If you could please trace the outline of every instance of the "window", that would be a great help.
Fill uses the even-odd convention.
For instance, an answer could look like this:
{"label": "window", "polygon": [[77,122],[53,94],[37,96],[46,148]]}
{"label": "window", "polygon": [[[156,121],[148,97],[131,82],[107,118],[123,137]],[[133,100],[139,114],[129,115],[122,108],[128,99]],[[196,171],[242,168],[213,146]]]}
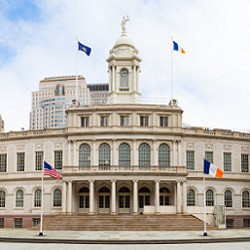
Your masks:
{"label": "window", "polygon": [[87,144],[82,144],[79,149],[79,164],[80,170],[83,166],[84,170],[87,166],[89,169],[90,163],[90,146]]}
{"label": "window", "polygon": [[5,195],[6,197],[5,191],[1,190],[0,191],[0,207],[5,207]]}
{"label": "window", "polygon": [[249,170],[249,155],[247,154],[241,154],[241,172],[248,172]]}
{"label": "window", "polygon": [[205,153],[205,159],[211,163],[213,163],[213,152],[207,151]]}
{"label": "window", "polygon": [[163,167],[171,166],[170,165],[170,152],[169,145],[168,145],[164,143],[159,146],[159,153],[158,151],[159,157],[158,155],[159,159],[159,164],[160,168]]}
{"label": "window", "polygon": [[89,117],[81,117],[81,127],[89,127]]}
{"label": "window", "polygon": [[120,126],[129,126],[129,116],[120,116]]}
{"label": "window", "polygon": [[6,172],[7,164],[7,154],[0,154],[0,172]]}
{"label": "window", "polygon": [[243,226],[246,227],[250,227],[250,219],[243,219]]}
{"label": "window", "polygon": [[23,191],[21,190],[17,190],[16,195],[16,207],[23,207],[24,198],[23,195]]}
{"label": "window", "polygon": [[4,218],[0,218],[0,228],[4,228]]}
{"label": "window", "polygon": [[214,194],[213,190],[209,189],[206,191],[206,206],[214,206]]}
{"label": "window", "polygon": [[144,126],[149,126],[149,117],[147,116],[140,116],[140,126],[146,127]]}
{"label": "window", "polygon": [[53,206],[56,207],[61,207],[62,203],[62,194],[60,189],[56,189],[54,190],[53,201]]}
{"label": "window", "polygon": [[247,208],[250,207],[250,200],[249,193],[246,189],[242,194],[242,207],[245,208],[243,207]]}
{"label": "window", "polygon": [[164,116],[160,116],[160,127],[168,127],[168,117]]}
{"label": "window", "polygon": [[186,151],[186,166],[187,170],[193,170],[195,169],[194,165],[195,167],[195,163],[194,158],[195,152],[193,151]]}
{"label": "window", "polygon": [[17,171],[24,171],[25,163],[25,153],[17,153]]}
{"label": "window", "polygon": [[231,167],[231,153],[224,153],[224,171],[231,171],[232,170]]}
{"label": "window", "polygon": [[15,228],[22,228],[23,226],[23,222],[22,218],[14,218],[14,224]]}
{"label": "window", "polygon": [[40,218],[32,218],[32,226],[36,226],[40,224]]}
{"label": "window", "polygon": [[54,151],[54,168],[58,170],[61,170],[62,168],[62,163],[63,151],[61,150],[57,150],[59,151]]}
{"label": "window", "polygon": [[127,88],[129,87],[128,82],[128,70],[124,68],[122,70],[121,68],[120,75],[120,88]]}
{"label": "window", "polygon": [[[151,158],[150,146],[146,143],[142,143],[141,145],[140,143],[139,150],[139,166],[141,167],[148,167],[150,166]],[[144,169],[146,168],[142,168]]]}
{"label": "window", "polygon": [[230,190],[226,190],[224,196],[224,203],[226,207],[232,207],[232,192]]}
{"label": "window", "polygon": [[42,193],[40,189],[38,189],[35,191],[34,198],[34,207],[41,207],[41,205]]}
{"label": "window", "polygon": [[228,218],[230,219],[226,219],[226,227],[229,228],[233,228],[234,226],[234,219]]}
{"label": "window", "polygon": [[99,166],[110,166],[110,146],[106,143],[102,143],[99,148]]}
{"label": "window", "polygon": [[100,122],[101,122],[100,126],[105,127],[107,127],[109,124],[109,117],[107,116],[101,116],[100,118]]}
{"label": "window", "polygon": [[195,191],[193,189],[189,189],[188,191],[187,189],[187,206],[195,206]]}
{"label": "window", "polygon": [[124,167],[129,167],[130,165],[130,148],[129,144],[125,143],[121,143],[123,144],[120,144],[119,149],[119,166]]}
{"label": "window", "polygon": [[43,162],[43,151],[38,151],[40,152],[34,152],[36,153],[35,164],[35,170],[42,170]]}

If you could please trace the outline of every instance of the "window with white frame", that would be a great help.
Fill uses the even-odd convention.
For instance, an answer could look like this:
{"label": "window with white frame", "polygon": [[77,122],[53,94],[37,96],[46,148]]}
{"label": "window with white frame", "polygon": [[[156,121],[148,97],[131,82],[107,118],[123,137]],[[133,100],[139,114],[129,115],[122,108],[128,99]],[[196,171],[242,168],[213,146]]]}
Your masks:
{"label": "window with white frame", "polygon": [[105,127],[109,126],[109,116],[105,115],[101,116],[100,117],[100,125],[101,127]]}
{"label": "window with white frame", "polygon": [[128,88],[129,86],[128,81],[128,77],[129,73],[127,69],[126,68],[122,68],[124,69],[121,69],[120,74],[120,88]]}
{"label": "window with white frame", "polygon": [[0,172],[6,172],[7,166],[7,154],[0,154]]}
{"label": "window with white frame", "polygon": [[206,206],[214,206],[214,194],[213,190],[209,189],[206,191]]}
{"label": "window with white frame", "polygon": [[25,165],[25,153],[23,152],[19,153],[17,153],[17,171],[24,171]]}
{"label": "window with white frame", "polygon": [[131,148],[130,150],[130,145],[126,143],[122,143],[121,145],[120,143],[119,150],[119,166],[124,167],[129,167],[131,163],[130,154]]}
{"label": "window with white frame", "polygon": [[247,154],[241,154],[241,172],[249,172],[249,155]]}
{"label": "window with white frame", "polygon": [[194,170],[195,168],[195,151],[191,150],[187,150],[186,153],[186,166],[187,170]]}
{"label": "window with white frame", "polygon": [[124,127],[125,126],[129,126],[129,116],[125,115],[121,115],[120,118],[120,126]]}
{"label": "window with white frame", "polygon": [[63,161],[63,151],[61,150],[57,150],[55,151],[54,152],[54,168],[58,170],[61,170],[62,169]]}
{"label": "window with white frame", "polygon": [[62,193],[60,189],[56,189],[54,190],[53,201],[53,206],[56,207],[61,207],[62,205]]}
{"label": "window with white frame", "polygon": [[224,201],[225,207],[232,207],[232,191],[230,190],[226,190],[224,196]]}
{"label": "window with white frame", "polygon": [[0,207],[5,207],[5,199],[6,195],[4,190],[0,190]]}
{"label": "window with white frame", "polygon": [[82,167],[89,167],[90,165],[90,146],[88,144],[84,143],[83,145],[82,143],[79,149],[79,165],[80,169]]}
{"label": "window with white frame", "polygon": [[246,189],[242,194],[242,207],[245,208],[249,208],[250,206],[250,200],[249,193]]}
{"label": "window with white frame", "polygon": [[99,148],[99,166],[110,166],[110,146],[106,143],[102,143]]}
{"label": "window with white frame", "polygon": [[168,127],[168,117],[166,116],[160,116],[160,127]]}
{"label": "window with white frame", "polygon": [[34,207],[41,207],[42,197],[42,193],[41,189],[37,189],[36,191],[35,189],[34,198]]}
{"label": "window with white frame", "polygon": [[206,151],[205,154],[205,159],[211,163],[213,163],[213,152],[209,151]]}
{"label": "window with white frame", "polygon": [[224,171],[231,171],[232,169],[232,168],[231,153],[228,153],[224,152],[223,156],[224,154]]}
{"label": "window with white frame", "polygon": [[23,191],[19,189],[18,191],[17,189],[16,196],[16,207],[23,207],[24,199]]}
{"label": "window with white frame", "polygon": [[166,167],[170,166],[170,149],[168,144],[164,143],[163,143],[161,144],[160,144],[158,152],[158,156],[159,166],[162,167]]}
{"label": "window with white frame", "polygon": [[146,116],[142,115],[144,116],[140,116],[140,126],[144,127],[149,126],[149,118],[150,117]]}
{"label": "window with white frame", "polygon": [[151,151],[150,146],[146,143],[142,143],[141,145],[140,143],[139,150],[139,166],[142,167],[149,167],[151,164]]}
{"label": "window with white frame", "polygon": [[188,189],[187,192],[187,206],[195,206],[195,191],[192,189]]}
{"label": "window with white frame", "polygon": [[43,151],[37,151],[39,152],[35,152],[35,170],[42,170],[43,168]]}

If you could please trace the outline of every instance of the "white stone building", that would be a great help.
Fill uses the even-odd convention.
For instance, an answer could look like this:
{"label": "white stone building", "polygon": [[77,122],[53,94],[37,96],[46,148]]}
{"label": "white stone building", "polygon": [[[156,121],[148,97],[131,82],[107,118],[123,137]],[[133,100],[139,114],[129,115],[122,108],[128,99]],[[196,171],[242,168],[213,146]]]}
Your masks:
{"label": "white stone building", "polygon": [[211,130],[200,128],[183,128],[182,123],[182,110],[174,101],[169,105],[152,105],[140,104],[138,86],[140,59],[136,49],[124,30],[122,35],[116,42],[107,61],[110,75],[108,104],[83,106],[73,105],[66,110],[67,118],[67,127],[59,129],[33,130],[0,134],[0,226],[10,227],[19,226],[28,227],[37,223],[41,208],[41,180],[43,159],[52,164],[62,175],[62,179],[58,182],[49,177],[44,177],[44,216],[54,214],[106,214],[137,214],[141,212],[145,214],[192,214],[202,219],[203,203],[203,157],[221,168],[225,175],[219,180],[207,175],[205,186],[208,221],[212,223],[215,206],[222,205],[226,207],[227,225],[235,227],[248,227],[250,223],[250,185],[249,162],[250,134],[225,130]]}

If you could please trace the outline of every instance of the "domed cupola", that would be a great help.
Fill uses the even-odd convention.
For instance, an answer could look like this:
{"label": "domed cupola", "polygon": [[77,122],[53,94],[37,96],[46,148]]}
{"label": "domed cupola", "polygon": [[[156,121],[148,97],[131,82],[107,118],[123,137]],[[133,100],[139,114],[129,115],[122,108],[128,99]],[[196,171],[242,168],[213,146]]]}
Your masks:
{"label": "domed cupola", "polygon": [[138,77],[140,65],[141,60],[138,55],[138,51],[135,47],[131,39],[127,36],[126,29],[126,22],[130,19],[123,17],[121,25],[122,27],[122,31],[121,35],[117,40],[114,46],[109,52],[110,54],[107,60],[109,64],[109,94],[108,103],[138,103],[140,94],[138,91]]}

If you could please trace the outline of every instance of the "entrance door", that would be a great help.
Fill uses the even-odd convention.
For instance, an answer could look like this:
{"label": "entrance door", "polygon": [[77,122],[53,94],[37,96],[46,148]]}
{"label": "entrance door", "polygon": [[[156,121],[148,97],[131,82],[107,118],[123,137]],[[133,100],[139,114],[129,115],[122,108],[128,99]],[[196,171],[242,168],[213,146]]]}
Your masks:
{"label": "entrance door", "polygon": [[119,193],[118,199],[119,205],[119,213],[130,213],[130,191],[127,187],[124,187],[120,188],[118,193]]}
{"label": "entrance door", "polygon": [[139,191],[139,212],[143,212],[144,205],[145,206],[150,205],[150,190],[148,188],[144,187],[142,187]]}
{"label": "entrance door", "polygon": [[98,201],[99,213],[110,213],[110,190],[108,188],[104,187],[99,190]]}
{"label": "entrance door", "polygon": [[78,206],[79,212],[80,213],[88,213],[89,211],[89,189],[85,187],[83,188],[81,188],[79,192],[79,202],[78,200],[79,204]]}
{"label": "entrance door", "polygon": [[170,191],[166,188],[161,188],[160,191],[160,204],[161,206],[165,206],[170,205]]}

